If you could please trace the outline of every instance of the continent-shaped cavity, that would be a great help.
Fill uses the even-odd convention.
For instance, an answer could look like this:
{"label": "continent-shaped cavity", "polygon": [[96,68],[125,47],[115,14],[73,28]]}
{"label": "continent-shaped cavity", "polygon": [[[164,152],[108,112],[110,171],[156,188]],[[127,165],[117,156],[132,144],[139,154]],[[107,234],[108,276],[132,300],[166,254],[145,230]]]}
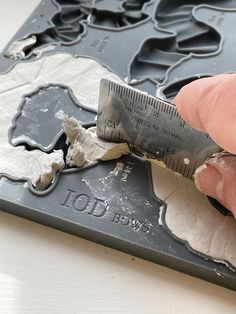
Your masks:
{"label": "continent-shaped cavity", "polygon": [[11,140],[14,145],[17,145],[21,143],[26,143],[34,147],[40,148],[44,150],[51,150],[62,133],[62,121],[65,115],[73,116],[82,123],[92,121],[94,120],[96,113],[82,107],[78,102],[75,97],[69,89],[65,87],[56,85],[57,86],[51,85],[51,86],[39,88],[37,91],[32,94],[25,97],[13,122],[13,126],[11,132]]}
{"label": "continent-shaped cavity", "polygon": [[[104,77],[120,81],[118,77],[99,64],[98,62],[85,58],[76,58],[68,54],[61,53],[44,57],[35,61],[18,63],[12,68],[10,72],[0,75],[0,107],[1,111],[0,120],[0,174],[5,175],[11,178],[28,180],[42,189],[42,182],[45,177],[49,178],[50,182],[53,179],[55,172],[63,168],[64,164],[63,157],[63,153],[61,150],[48,153],[42,151],[38,149],[27,150],[25,146],[14,146],[10,143],[9,136],[11,132],[9,133],[14,117],[19,111],[19,107],[25,95],[32,94],[40,88],[47,86],[51,84],[67,86],[72,92],[76,99],[81,105],[95,110],[97,107],[100,79]],[[44,186],[48,186],[48,181]]]}

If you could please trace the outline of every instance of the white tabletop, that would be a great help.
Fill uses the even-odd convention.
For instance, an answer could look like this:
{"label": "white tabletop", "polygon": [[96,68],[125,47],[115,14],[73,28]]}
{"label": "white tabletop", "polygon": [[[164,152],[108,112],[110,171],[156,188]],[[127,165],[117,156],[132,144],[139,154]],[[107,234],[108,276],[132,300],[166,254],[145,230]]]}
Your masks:
{"label": "white tabletop", "polygon": [[[69,314],[75,313],[118,314],[190,314],[236,314],[236,293],[220,287],[131,256],[47,227],[4,213],[0,211],[0,314],[21,314],[46,313]],[[7,42],[23,22],[39,0],[0,0],[0,50]]]}

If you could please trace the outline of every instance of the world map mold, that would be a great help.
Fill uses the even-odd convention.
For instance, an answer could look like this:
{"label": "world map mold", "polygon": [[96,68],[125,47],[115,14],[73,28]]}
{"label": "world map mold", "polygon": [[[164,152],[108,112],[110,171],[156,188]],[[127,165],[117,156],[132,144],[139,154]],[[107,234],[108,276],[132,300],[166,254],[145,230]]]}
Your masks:
{"label": "world map mold", "polygon": [[[157,170],[147,162],[131,154],[118,160],[97,164],[85,169],[67,168],[61,164],[65,162],[66,140],[61,125],[63,115],[76,116],[85,126],[95,122],[97,101],[100,77],[112,78],[129,84],[153,95],[172,98],[183,85],[196,79],[221,73],[235,71],[234,23],[236,11],[236,1],[151,0],[147,1],[63,0],[48,0],[42,2],[17,33],[0,56],[0,105],[2,109],[0,137],[5,143],[2,147],[3,169],[0,170],[0,205],[7,211],[124,251],[230,288],[236,290],[235,259],[230,253],[234,244],[231,240],[235,231],[232,217],[224,217],[201,195],[199,208],[203,209],[197,219],[189,223],[196,238],[202,239],[198,226],[203,227],[208,218],[203,215],[206,211],[214,216],[215,233],[206,226],[204,230],[204,252],[193,243],[193,239],[183,235],[183,212],[187,215],[189,211],[193,220],[197,209],[192,213],[194,202],[188,195],[199,195],[192,185],[167,175],[162,176],[162,170]],[[49,158],[47,171],[52,174],[50,184],[43,190],[36,190],[34,183],[38,179],[36,167],[29,167],[35,154],[42,156],[36,163],[39,167]],[[170,218],[171,201],[177,197],[182,203],[174,207],[178,221]],[[221,246],[218,255],[220,263],[215,252],[215,243],[222,243],[228,235],[227,247]],[[20,174],[16,175],[14,164],[16,160],[22,161]],[[55,169],[50,168],[55,157],[55,151],[60,151]],[[224,231],[220,242],[219,238],[220,230],[227,230],[230,234]],[[168,178],[168,191],[163,189]],[[95,76],[94,69],[99,70]],[[189,192],[182,195],[183,190]],[[214,244],[207,247],[208,242]]]}

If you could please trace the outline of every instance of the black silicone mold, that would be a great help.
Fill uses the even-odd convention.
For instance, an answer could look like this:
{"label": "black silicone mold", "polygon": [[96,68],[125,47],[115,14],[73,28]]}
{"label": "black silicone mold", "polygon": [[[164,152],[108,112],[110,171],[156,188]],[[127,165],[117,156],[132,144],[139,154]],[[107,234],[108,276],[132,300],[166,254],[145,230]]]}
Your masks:
{"label": "black silicone mold", "polygon": [[[182,86],[200,77],[205,77],[224,72],[232,72],[236,70],[234,58],[236,47],[234,43],[234,22],[236,15],[236,0],[215,1],[171,0],[48,0],[42,2],[21,28],[0,56],[0,73],[10,71],[15,64],[34,60],[44,55],[65,52],[78,57],[82,56],[95,59],[118,75],[129,84],[154,95],[158,94],[171,99]],[[0,205],[4,210],[130,253],[221,285],[236,290],[236,282],[235,269],[230,265],[219,264],[188,249],[186,245],[173,237],[164,225],[160,224],[160,219],[164,220],[166,204],[154,196],[149,163],[144,161],[133,155],[129,155],[116,161],[95,164],[90,167],[82,169],[64,169],[56,178],[51,186],[45,191],[36,191],[30,182],[18,181],[4,175],[0,175]],[[38,89],[30,95],[24,95],[9,131],[9,142],[13,145],[23,145],[27,150],[38,149],[47,152],[60,148],[66,153],[67,147],[61,125],[61,114],[73,115],[85,125],[89,126],[95,122],[96,113],[81,106],[74,96],[71,90],[64,86],[49,84]],[[9,58],[6,53],[11,43],[33,35],[36,36],[36,43],[24,49],[23,61]]]}

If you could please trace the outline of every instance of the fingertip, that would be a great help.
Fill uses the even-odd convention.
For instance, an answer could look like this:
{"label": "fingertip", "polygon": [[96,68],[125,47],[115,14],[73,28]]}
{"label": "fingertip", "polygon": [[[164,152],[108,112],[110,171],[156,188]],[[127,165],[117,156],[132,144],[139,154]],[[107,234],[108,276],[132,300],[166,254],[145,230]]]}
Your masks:
{"label": "fingertip", "polygon": [[192,82],[182,87],[174,99],[174,103],[176,106],[179,113],[184,120],[191,126],[195,128],[200,130],[204,130],[201,119],[200,114],[201,107],[200,105],[202,100],[204,96],[205,90],[204,85],[205,87],[204,79],[200,79]]}
{"label": "fingertip", "polygon": [[207,195],[212,197],[220,202],[224,206],[231,211],[236,218],[236,192],[235,188],[236,176],[236,156],[228,154],[224,154],[207,160],[205,164],[198,168],[195,173],[194,178],[197,188],[202,192]]}
{"label": "fingertip", "polygon": [[[183,118],[184,118],[184,113],[183,109],[185,108],[187,101],[186,103],[186,99],[188,99],[188,91],[190,83],[181,88],[180,90],[174,98],[173,101],[174,104]],[[187,86],[187,90],[186,92],[186,88]]]}
{"label": "fingertip", "polygon": [[220,201],[222,200],[222,196],[219,192],[219,186],[223,184],[222,183],[223,177],[221,173],[217,168],[207,164],[204,164],[196,170],[194,177],[195,182],[196,186],[199,190],[205,194],[214,198]]}

